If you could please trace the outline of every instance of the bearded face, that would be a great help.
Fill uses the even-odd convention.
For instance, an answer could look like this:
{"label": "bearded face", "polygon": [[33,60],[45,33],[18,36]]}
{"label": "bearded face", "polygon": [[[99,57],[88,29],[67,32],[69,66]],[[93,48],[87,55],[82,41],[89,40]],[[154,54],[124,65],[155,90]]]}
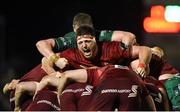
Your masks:
{"label": "bearded face", "polygon": [[77,39],[77,44],[78,48],[86,59],[92,59],[96,56],[97,52],[97,46],[96,41],[94,36],[88,35],[84,35],[82,36],[78,36]]}

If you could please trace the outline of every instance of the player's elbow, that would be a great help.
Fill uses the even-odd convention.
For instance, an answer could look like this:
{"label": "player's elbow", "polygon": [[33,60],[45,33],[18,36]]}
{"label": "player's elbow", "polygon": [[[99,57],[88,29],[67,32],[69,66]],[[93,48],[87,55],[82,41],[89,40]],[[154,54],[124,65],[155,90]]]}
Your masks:
{"label": "player's elbow", "polygon": [[132,32],[127,32],[127,36],[124,38],[123,39],[127,44],[128,45],[136,45],[137,43],[135,34],[131,33]]}
{"label": "player's elbow", "polygon": [[136,39],[136,38],[135,34],[134,34],[130,32],[126,32],[128,37],[133,40]]}
{"label": "player's elbow", "polygon": [[39,48],[44,44],[45,44],[45,40],[41,40],[37,42],[36,43],[36,47]]}
{"label": "player's elbow", "polygon": [[38,48],[46,46],[50,46],[54,47],[55,43],[54,39],[50,38],[51,39],[41,40],[36,43],[36,47]]}

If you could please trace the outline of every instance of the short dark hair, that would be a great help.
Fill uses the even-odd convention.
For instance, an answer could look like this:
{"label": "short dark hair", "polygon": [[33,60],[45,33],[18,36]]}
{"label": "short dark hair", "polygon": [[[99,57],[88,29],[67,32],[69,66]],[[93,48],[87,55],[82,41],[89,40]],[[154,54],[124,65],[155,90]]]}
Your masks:
{"label": "short dark hair", "polygon": [[84,26],[80,26],[77,30],[76,34],[78,35],[76,36],[89,35],[95,36],[95,29],[89,26],[85,25]]}
{"label": "short dark hair", "polygon": [[79,13],[77,14],[76,14],[73,20],[73,28],[76,26],[81,27],[79,26],[84,26],[85,25],[93,27],[92,19],[90,15],[85,13]]}

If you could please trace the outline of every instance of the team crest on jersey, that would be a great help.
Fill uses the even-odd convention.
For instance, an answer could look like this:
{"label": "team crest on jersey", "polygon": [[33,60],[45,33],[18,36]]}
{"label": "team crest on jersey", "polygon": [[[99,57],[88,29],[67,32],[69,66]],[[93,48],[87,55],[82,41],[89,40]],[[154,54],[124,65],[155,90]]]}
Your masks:
{"label": "team crest on jersey", "polygon": [[93,87],[94,86],[89,85],[88,84],[85,88],[84,92],[82,92],[81,96],[90,95],[91,95]]}

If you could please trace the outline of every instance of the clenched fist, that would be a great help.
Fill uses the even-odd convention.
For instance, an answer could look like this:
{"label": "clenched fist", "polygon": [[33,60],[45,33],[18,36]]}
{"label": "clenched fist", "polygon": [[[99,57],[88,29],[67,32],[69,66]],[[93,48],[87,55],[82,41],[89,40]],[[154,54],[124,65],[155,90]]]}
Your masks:
{"label": "clenched fist", "polygon": [[55,65],[61,69],[65,68],[68,64],[68,60],[65,58],[59,58],[55,63]]}

